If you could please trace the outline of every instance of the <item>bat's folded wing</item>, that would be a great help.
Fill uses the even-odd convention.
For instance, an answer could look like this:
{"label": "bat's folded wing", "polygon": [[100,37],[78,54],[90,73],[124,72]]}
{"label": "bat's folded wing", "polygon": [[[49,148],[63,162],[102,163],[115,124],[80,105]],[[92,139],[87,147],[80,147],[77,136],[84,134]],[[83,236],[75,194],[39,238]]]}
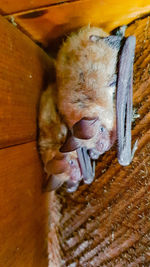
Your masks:
{"label": "bat's folded wing", "polygon": [[117,92],[117,102],[116,109],[117,115],[116,113],[117,121],[117,127],[118,149],[118,160],[121,165],[125,166],[129,165],[132,160],[133,157],[136,149],[137,149],[137,140],[135,143],[132,150],[131,149],[131,133],[132,111],[132,96],[133,68],[133,63],[134,59],[135,47],[136,40],[134,36],[129,36],[126,40],[123,47],[122,52],[120,56],[119,63],[118,77]]}
{"label": "bat's folded wing", "polygon": [[93,181],[95,174],[95,161],[92,162],[90,157],[89,155],[86,147],[82,147],[77,149],[77,153],[80,166],[82,175],[83,177],[84,182],[87,184],[93,183],[91,182]]}

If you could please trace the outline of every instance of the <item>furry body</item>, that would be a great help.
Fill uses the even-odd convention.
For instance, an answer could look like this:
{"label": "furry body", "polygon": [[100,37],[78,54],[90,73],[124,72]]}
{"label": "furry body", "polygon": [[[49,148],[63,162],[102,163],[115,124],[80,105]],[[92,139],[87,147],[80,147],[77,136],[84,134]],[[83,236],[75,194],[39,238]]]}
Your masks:
{"label": "furry body", "polygon": [[44,165],[44,169],[47,174],[47,182],[46,186],[47,186],[46,190],[50,191],[59,187],[66,181],[68,181],[68,190],[73,191],[75,190],[78,184],[81,179],[81,174],[77,158],[77,154],[76,151],[64,154],[59,152],[60,147],[64,142],[66,138],[67,132],[67,127],[62,121],[57,111],[56,102],[57,102],[56,95],[56,85],[50,85],[47,89],[42,95],[40,104],[39,121],[40,134],[39,139],[39,145],[40,151]]}
{"label": "furry body", "polygon": [[[58,108],[70,130],[72,130],[73,125],[85,117],[90,118],[98,118],[99,122],[98,128],[95,127],[96,132],[94,136],[85,142],[84,138],[81,140],[76,139],[76,143],[80,143],[80,146],[85,146],[89,149],[93,149],[102,146],[97,157],[101,154],[110,149],[116,138],[116,112],[114,102],[114,95],[116,91],[116,76],[119,46],[117,48],[107,42],[109,35],[101,29],[87,26],[83,28],[76,34],[72,34],[64,43],[59,51],[56,63],[57,84],[58,92]],[[107,133],[107,139],[105,134],[103,142],[98,143],[98,139],[102,139],[103,137],[99,136],[99,130],[101,126]]]}
{"label": "furry body", "polygon": [[89,37],[94,35],[104,37],[109,36],[102,29],[86,27],[80,30],[78,34],[72,34],[63,45],[58,54],[56,66],[58,93],[58,105],[60,112],[63,116],[65,121],[70,128],[83,117],[88,117],[90,118],[98,116],[102,124],[108,128],[109,130],[113,128],[115,118],[114,113],[113,94],[115,90],[115,86],[109,86],[113,83],[116,72],[117,56],[118,50],[109,46],[103,39],[97,42],[92,41]]}
{"label": "furry body", "polygon": [[[121,165],[128,165],[131,161],[137,145],[134,146],[133,151],[131,151],[131,128],[132,106],[132,76],[135,40],[133,36],[126,39],[119,66],[119,74],[118,79],[116,79],[118,72],[118,57],[123,35],[114,35],[110,36],[101,29],[87,26],[83,28],[78,32],[69,36],[60,49],[56,61],[56,84],[49,87],[43,94],[41,100],[39,119],[40,132],[39,145],[46,172],[49,178],[49,189],[55,189],[61,185],[64,181],[67,181],[68,187],[68,191],[72,192],[76,190],[81,179],[86,183],[92,183],[94,176],[94,170],[91,161],[96,159],[106,151],[110,149],[116,139],[116,135],[119,136],[119,148],[118,159]],[[117,109],[118,115],[116,115],[115,100],[116,92],[117,90]],[[117,84],[119,89],[116,90]]]}

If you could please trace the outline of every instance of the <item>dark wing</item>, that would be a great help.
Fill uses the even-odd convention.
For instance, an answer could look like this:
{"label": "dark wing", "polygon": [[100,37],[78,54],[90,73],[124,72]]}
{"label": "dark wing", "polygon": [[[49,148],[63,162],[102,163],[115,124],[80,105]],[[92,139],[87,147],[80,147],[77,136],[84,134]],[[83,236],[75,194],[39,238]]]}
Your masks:
{"label": "dark wing", "polygon": [[116,109],[117,127],[118,149],[118,160],[121,165],[126,166],[130,164],[134,155],[135,151],[137,147],[137,140],[135,143],[132,150],[131,149],[131,133],[132,111],[132,95],[133,69],[133,65],[135,50],[135,46],[136,40],[134,36],[129,36],[126,40],[121,53],[119,61],[118,79],[117,90],[117,98]]}

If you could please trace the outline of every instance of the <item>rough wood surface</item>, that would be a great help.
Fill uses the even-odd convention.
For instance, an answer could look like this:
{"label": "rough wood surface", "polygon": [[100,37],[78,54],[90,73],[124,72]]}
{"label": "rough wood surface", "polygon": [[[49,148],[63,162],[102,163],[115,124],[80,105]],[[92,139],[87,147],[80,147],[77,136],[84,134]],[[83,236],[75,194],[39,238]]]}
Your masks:
{"label": "rough wood surface", "polygon": [[36,142],[31,142],[31,143],[3,149],[0,149],[0,266],[10,267],[44,267],[48,266],[47,259],[47,224],[49,196],[41,192],[43,171],[36,147]]}
{"label": "rough wood surface", "polygon": [[0,147],[5,147],[30,141],[35,140],[37,135],[37,127],[38,105],[41,90],[45,88],[49,79],[52,75],[52,64],[49,57],[35,44],[31,40],[12,25],[5,19],[0,16],[0,51],[1,55],[0,62]]}
{"label": "rough wood surface", "polygon": [[[53,243],[53,251],[55,247],[55,254],[60,252],[61,258],[55,265],[51,265],[51,259],[48,266],[85,267],[95,266],[112,267],[112,266],[119,267],[125,266],[127,267],[150,266],[150,76],[149,72],[150,60],[150,17],[132,23],[127,30],[127,36],[134,34],[137,39],[134,69],[134,104],[140,117],[135,120],[133,132],[133,142],[139,137],[138,149],[131,165],[127,167],[123,167],[118,164],[116,157],[116,147],[103,155],[97,165],[95,181],[90,185],[81,185],[78,191],[72,194],[67,193],[62,188],[57,192],[56,196],[60,203],[59,205],[53,204],[53,209],[57,207],[58,212],[52,214],[52,219],[56,220],[55,227],[55,243]],[[49,236],[54,228],[51,226]],[[50,241],[50,247],[52,246]]]}
{"label": "rough wood surface", "polygon": [[120,25],[124,24],[128,24],[136,18],[146,13],[150,12],[150,5],[149,0],[143,0],[139,1],[135,0],[130,1],[110,0],[100,1],[102,0],[80,0],[78,1],[73,1],[43,8],[15,14],[8,18],[13,21],[34,40],[39,42],[46,46],[48,45],[50,41],[55,39],[63,35],[65,35],[69,32],[84,25],[90,24],[93,25],[97,25],[103,28],[104,30],[109,31]]}

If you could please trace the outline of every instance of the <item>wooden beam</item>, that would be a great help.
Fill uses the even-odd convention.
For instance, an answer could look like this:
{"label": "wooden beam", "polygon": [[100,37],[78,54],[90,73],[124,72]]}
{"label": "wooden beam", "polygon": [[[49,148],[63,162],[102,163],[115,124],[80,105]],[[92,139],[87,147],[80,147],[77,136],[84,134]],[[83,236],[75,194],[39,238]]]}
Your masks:
{"label": "wooden beam", "polygon": [[48,205],[48,195],[41,192],[43,178],[42,177],[43,173],[41,164],[36,147],[35,141],[30,143],[0,150],[0,225],[0,265],[7,267],[22,267],[29,266],[36,267],[47,266],[47,241]]}
{"label": "wooden beam", "polygon": [[52,64],[49,57],[43,51],[43,50],[30,40],[27,36],[22,33],[6,20],[2,17],[0,17],[0,49],[1,53],[0,64],[0,147],[5,147],[30,141],[35,140],[37,135],[37,126],[38,106],[41,90],[44,89],[52,76]]}
{"label": "wooden beam", "polygon": [[100,27],[109,32],[120,25],[127,24],[146,13],[150,12],[150,7],[149,0],[143,0],[139,1],[135,0],[131,1],[109,0],[101,1],[103,0],[80,0],[53,6],[43,7],[43,8],[15,14],[8,18],[12,20],[28,34],[33,40],[37,41],[46,46],[53,40],[61,36],[66,35],[70,32],[84,25],[89,25],[87,24],[95,25]]}
{"label": "wooden beam", "polygon": [[[62,3],[66,2],[70,2],[67,0],[34,0],[30,1],[22,0],[23,1],[17,0],[12,0],[14,1],[8,0],[1,0],[0,14],[3,15],[15,13],[29,10],[34,9],[40,8],[41,7],[53,5]],[[71,0],[74,1],[76,0]]]}

